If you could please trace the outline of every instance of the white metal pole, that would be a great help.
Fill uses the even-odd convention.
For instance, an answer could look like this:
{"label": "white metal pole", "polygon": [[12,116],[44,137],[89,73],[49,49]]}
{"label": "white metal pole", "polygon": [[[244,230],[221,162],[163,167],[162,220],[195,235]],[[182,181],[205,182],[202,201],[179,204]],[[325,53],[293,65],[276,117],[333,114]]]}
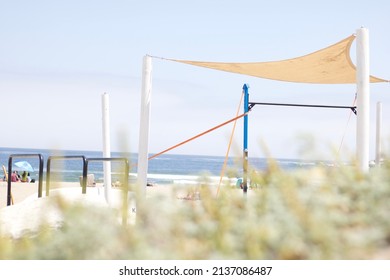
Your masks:
{"label": "white metal pole", "polygon": [[[110,132],[109,106],[109,96],[106,92],[102,96],[102,120],[103,142],[103,158],[107,158],[111,157]],[[111,190],[111,162],[103,162],[104,178],[104,187],[105,197],[108,204],[111,204],[111,198],[110,194]]]}
{"label": "white metal pole", "polygon": [[381,138],[382,118],[382,104],[381,102],[377,102],[376,121],[376,152],[375,163],[379,168],[380,164],[382,151],[381,146]]}
{"label": "white metal pole", "polygon": [[357,138],[356,142],[357,156],[357,162],[359,170],[365,173],[369,171],[369,106],[370,102],[369,95],[369,33],[367,28],[359,28],[356,33],[356,38],[357,74]]}
{"label": "white metal pole", "polygon": [[145,193],[147,182],[148,160],[149,133],[150,119],[151,94],[152,88],[152,58],[146,55],[143,59],[143,74],[141,104],[140,128],[139,135],[138,160],[137,182],[140,189],[141,193]]}

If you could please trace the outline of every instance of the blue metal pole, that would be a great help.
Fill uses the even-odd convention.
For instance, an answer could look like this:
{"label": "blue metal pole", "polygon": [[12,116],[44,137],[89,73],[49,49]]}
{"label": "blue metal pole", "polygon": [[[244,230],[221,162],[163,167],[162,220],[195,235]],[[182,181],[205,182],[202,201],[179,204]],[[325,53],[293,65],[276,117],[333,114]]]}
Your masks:
{"label": "blue metal pole", "polygon": [[[248,115],[245,115],[244,118],[244,138],[243,147],[244,151],[248,149]],[[243,88],[244,94],[244,113],[247,113],[249,109],[248,107],[249,105],[249,97],[248,88],[249,88],[247,84],[244,84]]]}
{"label": "blue metal pole", "polygon": [[[248,182],[247,184],[248,178],[248,115],[244,115],[244,128],[243,149],[243,189],[244,195],[246,195],[248,187]],[[249,86],[250,85],[244,84],[243,88],[244,96],[244,113],[248,113],[249,109],[249,90],[248,92]]]}

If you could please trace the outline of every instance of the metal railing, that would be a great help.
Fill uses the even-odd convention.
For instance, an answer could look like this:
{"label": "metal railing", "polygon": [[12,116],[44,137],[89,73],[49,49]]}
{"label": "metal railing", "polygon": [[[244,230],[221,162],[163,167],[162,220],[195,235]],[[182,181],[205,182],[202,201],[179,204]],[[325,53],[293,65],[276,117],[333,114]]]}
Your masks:
{"label": "metal railing", "polygon": [[12,154],[9,156],[8,165],[8,172],[7,193],[7,206],[11,205],[12,195],[12,179],[11,181],[12,173],[12,163],[14,158],[36,158],[36,156],[39,160],[39,166],[38,193],[38,197],[42,197],[43,176],[43,170],[44,160],[42,155],[40,154]]}
{"label": "metal railing", "polygon": [[61,161],[76,160],[81,159],[82,161],[82,178],[83,176],[82,185],[82,186],[84,190],[87,182],[87,177],[86,160],[85,156],[79,155],[70,155],[68,156],[49,156],[48,161],[47,159],[46,178],[46,196],[49,196],[50,187],[51,179],[51,165],[52,161],[56,161],[63,160]]}
{"label": "metal railing", "polygon": [[[46,178],[46,196],[49,196],[51,179],[51,165],[53,161],[64,160],[74,160],[81,159],[83,164],[82,171],[82,194],[86,194],[87,186],[87,179],[89,163],[94,162],[116,162],[123,162],[125,167],[124,172],[124,183],[122,187],[123,193],[123,208],[122,221],[123,225],[127,225],[128,203],[128,195],[129,187],[128,189],[129,177],[129,162],[127,158],[86,158],[85,156],[77,155],[72,155],[70,156],[49,156],[47,161]],[[12,196],[11,192],[12,184],[11,176],[12,172],[12,164],[14,158],[32,158],[37,157],[39,160],[39,168],[38,191],[38,197],[42,197],[43,187],[43,172],[44,160],[42,154],[10,154],[8,162],[8,174],[7,197],[7,206],[11,205]]]}

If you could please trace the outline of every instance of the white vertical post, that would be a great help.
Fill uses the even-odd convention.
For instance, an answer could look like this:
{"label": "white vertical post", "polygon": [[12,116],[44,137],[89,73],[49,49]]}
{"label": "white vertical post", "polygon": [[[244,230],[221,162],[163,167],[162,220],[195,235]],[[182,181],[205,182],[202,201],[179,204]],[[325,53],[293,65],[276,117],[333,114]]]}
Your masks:
{"label": "white vertical post", "polygon": [[145,193],[147,182],[148,160],[149,133],[150,119],[151,94],[152,88],[152,58],[146,55],[143,59],[143,68],[141,104],[140,128],[139,135],[138,160],[137,182],[140,189],[141,193]]}
{"label": "white vertical post", "polygon": [[356,144],[358,169],[365,173],[369,171],[369,107],[370,103],[369,94],[369,34],[368,29],[364,28],[357,29],[356,38],[357,72],[357,137]]}
{"label": "white vertical post", "polygon": [[[103,142],[103,157],[107,158],[111,157],[110,138],[110,131],[109,108],[109,96],[106,92],[102,96],[102,120]],[[104,186],[105,198],[108,204],[111,204],[111,199],[110,195],[111,187],[111,162],[103,162],[104,180]]]}
{"label": "white vertical post", "polygon": [[381,102],[377,102],[376,121],[376,150],[375,163],[379,168],[380,164],[382,151],[381,146],[381,138],[382,118],[382,104]]}

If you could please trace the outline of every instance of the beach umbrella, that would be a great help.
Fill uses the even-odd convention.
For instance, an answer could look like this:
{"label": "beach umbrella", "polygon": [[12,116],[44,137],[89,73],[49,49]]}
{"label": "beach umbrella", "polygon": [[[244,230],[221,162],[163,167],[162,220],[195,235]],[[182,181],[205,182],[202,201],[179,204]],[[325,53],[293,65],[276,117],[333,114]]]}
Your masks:
{"label": "beach umbrella", "polygon": [[18,171],[23,171],[34,172],[34,169],[29,162],[25,161],[19,161],[14,163],[14,164],[16,168],[14,169]]}

